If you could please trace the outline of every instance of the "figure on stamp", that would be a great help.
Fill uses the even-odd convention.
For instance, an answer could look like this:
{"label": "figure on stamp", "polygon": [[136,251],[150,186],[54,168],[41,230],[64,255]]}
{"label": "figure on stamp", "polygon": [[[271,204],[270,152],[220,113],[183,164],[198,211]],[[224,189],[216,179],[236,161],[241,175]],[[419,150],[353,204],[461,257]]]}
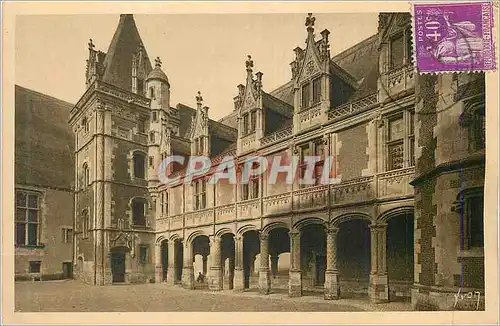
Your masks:
{"label": "figure on stamp", "polygon": [[453,62],[466,61],[475,58],[483,49],[483,41],[476,31],[476,25],[470,21],[450,22],[449,15],[445,14],[444,18],[448,28],[447,29],[448,35],[439,42],[434,54],[438,61],[445,62]]}

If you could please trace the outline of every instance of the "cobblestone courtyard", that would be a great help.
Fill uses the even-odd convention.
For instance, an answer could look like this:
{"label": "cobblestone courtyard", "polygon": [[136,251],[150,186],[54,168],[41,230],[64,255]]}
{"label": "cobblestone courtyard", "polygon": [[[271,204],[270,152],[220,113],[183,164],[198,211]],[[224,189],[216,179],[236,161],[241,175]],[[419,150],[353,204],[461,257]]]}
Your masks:
{"label": "cobblestone courtyard", "polygon": [[25,282],[17,282],[15,286],[15,310],[19,312],[36,312],[40,311],[49,312],[121,312],[200,311],[289,311],[379,311],[410,310],[410,304],[401,302],[394,302],[380,305],[370,304],[366,298],[354,299],[343,299],[336,301],[326,301],[322,299],[320,293],[299,298],[290,298],[284,293],[277,293],[261,297],[257,292],[234,293],[230,291],[225,291],[214,293],[200,289],[191,291],[176,287],[169,287],[162,284],[115,285],[96,287],[72,281]]}

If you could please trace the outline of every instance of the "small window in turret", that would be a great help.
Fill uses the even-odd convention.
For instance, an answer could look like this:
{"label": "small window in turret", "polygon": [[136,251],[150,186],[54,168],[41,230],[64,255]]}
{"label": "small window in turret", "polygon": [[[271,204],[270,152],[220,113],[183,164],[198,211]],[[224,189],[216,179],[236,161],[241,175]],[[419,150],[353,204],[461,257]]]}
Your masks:
{"label": "small window in turret", "polygon": [[142,79],[137,79],[137,94],[143,95],[144,93],[144,83]]}
{"label": "small window in turret", "polygon": [[153,87],[150,87],[149,90],[149,95],[151,99],[155,99],[155,92]]}
{"label": "small window in turret", "polygon": [[157,112],[152,112],[152,121],[157,121]]}

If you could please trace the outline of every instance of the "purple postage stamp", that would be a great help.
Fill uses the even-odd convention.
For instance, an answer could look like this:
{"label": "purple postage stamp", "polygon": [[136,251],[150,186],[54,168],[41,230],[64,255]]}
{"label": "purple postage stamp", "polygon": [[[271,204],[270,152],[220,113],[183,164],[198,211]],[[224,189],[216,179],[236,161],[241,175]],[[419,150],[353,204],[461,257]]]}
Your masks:
{"label": "purple postage stamp", "polygon": [[478,71],[495,70],[495,53],[493,29],[493,13],[492,2],[454,2],[456,3],[418,4],[413,4],[414,24],[414,31],[413,36],[417,70],[422,73],[443,72]]}

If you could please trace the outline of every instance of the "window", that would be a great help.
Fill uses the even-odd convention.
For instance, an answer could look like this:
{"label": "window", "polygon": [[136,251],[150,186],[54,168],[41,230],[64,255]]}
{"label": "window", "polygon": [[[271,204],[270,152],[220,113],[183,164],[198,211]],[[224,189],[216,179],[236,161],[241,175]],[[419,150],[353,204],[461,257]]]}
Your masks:
{"label": "window", "polygon": [[38,245],[39,239],[39,234],[40,212],[39,207],[40,195],[32,192],[18,191],[17,190],[16,195],[15,238],[15,244],[18,246],[34,246]]}
{"label": "window", "polygon": [[150,132],[149,136],[150,142],[155,142],[155,132],[153,131],[151,132]]}
{"label": "window", "polygon": [[155,94],[154,87],[150,87],[149,91],[149,95],[151,99],[155,99]]}
{"label": "window", "polygon": [[168,191],[163,191],[165,192],[161,192],[161,199],[160,203],[161,207],[161,211],[162,215],[167,215],[167,217],[169,213],[168,198]]}
{"label": "window", "polygon": [[90,184],[90,173],[87,162],[86,164],[84,162],[82,171],[83,175],[82,178],[83,176],[82,184],[83,188],[87,188]]}
{"label": "window", "polygon": [[482,104],[472,110],[470,119],[471,118],[469,130],[469,139],[470,147],[475,151],[480,150],[485,148],[486,134],[486,122],[485,115],[484,104]]}
{"label": "window", "polygon": [[245,114],[243,117],[243,134],[245,135],[249,133],[249,118],[248,114]]}
{"label": "window", "polygon": [[313,82],[313,104],[319,103],[321,100],[321,78],[316,78]]}
{"label": "window", "polygon": [[146,133],[146,121],[142,118],[138,120],[138,126],[137,124],[138,132],[138,133],[142,133],[142,134]]}
{"label": "window", "polygon": [[415,149],[414,122],[415,124],[414,117],[414,113],[415,112],[411,111],[408,114],[409,121],[408,122],[408,145],[409,151],[408,156],[409,166],[415,166]]}
{"label": "window", "polygon": [[144,93],[144,82],[143,80],[138,78],[137,81],[137,94],[139,94],[143,95]]}
{"label": "window", "polygon": [[194,139],[194,155],[203,155],[205,150],[204,141],[204,136],[197,137],[199,138]]}
{"label": "window", "polygon": [[[248,182],[241,185],[241,199],[244,200],[259,198],[260,194],[259,195],[260,181],[260,176],[256,175],[252,175],[248,181]],[[252,169],[256,169],[258,167],[258,163],[254,161]]]}
{"label": "window", "polygon": [[411,110],[406,110],[396,115],[392,116],[387,119],[387,136],[386,140],[387,162],[387,171],[409,167],[415,165],[415,148],[414,125],[414,112]]}
{"label": "window", "polygon": [[411,30],[407,29],[391,37],[390,41],[389,56],[389,69],[396,69],[412,62],[413,58],[411,34]]}
{"label": "window", "polygon": [[310,97],[310,87],[309,83],[308,83],[304,85],[303,84],[301,93],[302,95],[301,100],[302,98],[302,108],[306,108],[309,107]]}
{"label": "window", "polygon": [[391,69],[395,69],[404,65],[404,54],[405,50],[404,39],[404,33],[401,32],[390,39],[390,67]]}
{"label": "window", "polygon": [[[299,176],[302,180],[306,174],[307,168],[307,162],[305,162],[305,157],[310,156],[319,156],[320,160],[316,161],[312,177],[316,181],[313,185],[317,185],[321,184],[322,171],[324,163],[325,157],[325,147],[323,139],[316,139],[301,145],[300,148],[300,155]],[[303,187],[308,186],[312,186],[309,184],[299,184],[299,186]]]}
{"label": "window", "polygon": [[30,261],[29,264],[29,273],[40,273],[41,271],[41,261]]}
{"label": "window", "polygon": [[206,206],[206,181],[202,179],[197,180],[193,182],[194,189],[193,200],[194,206],[194,210],[204,209]]}
{"label": "window", "polygon": [[89,214],[87,209],[84,209],[82,213],[82,238],[88,238],[90,229],[90,219]]}
{"label": "window", "polygon": [[73,230],[70,228],[63,228],[62,231],[62,242],[65,243],[71,243],[73,239]]}
{"label": "window", "polygon": [[133,155],[133,167],[134,177],[137,178],[145,179],[145,158],[144,154],[136,152]]}
{"label": "window", "polygon": [[389,128],[387,149],[388,153],[388,170],[400,169],[404,167],[404,160],[403,137],[403,117],[399,116],[389,120]]}
{"label": "window", "polygon": [[146,246],[141,245],[139,248],[139,263],[142,264],[147,264],[148,262],[148,247]]}
{"label": "window", "polygon": [[82,120],[82,126],[84,130],[85,133],[89,132],[89,123],[87,118],[85,116]]}
{"label": "window", "polygon": [[473,248],[480,248],[484,247],[484,193],[482,188],[464,189],[458,196],[457,206],[454,208],[461,217],[461,229],[463,233],[461,247],[462,245],[462,250],[467,250]]}
{"label": "window", "polygon": [[146,226],[146,207],[147,203],[145,199],[143,198],[134,198],[132,201],[132,219],[133,225],[138,226]]}
{"label": "window", "polygon": [[157,112],[155,111],[153,112],[152,113],[152,121],[157,121],[158,120],[157,116]]}
{"label": "window", "polygon": [[256,127],[256,111],[252,111],[251,113],[250,111],[250,129],[249,127],[250,132],[251,132],[255,131]]}

